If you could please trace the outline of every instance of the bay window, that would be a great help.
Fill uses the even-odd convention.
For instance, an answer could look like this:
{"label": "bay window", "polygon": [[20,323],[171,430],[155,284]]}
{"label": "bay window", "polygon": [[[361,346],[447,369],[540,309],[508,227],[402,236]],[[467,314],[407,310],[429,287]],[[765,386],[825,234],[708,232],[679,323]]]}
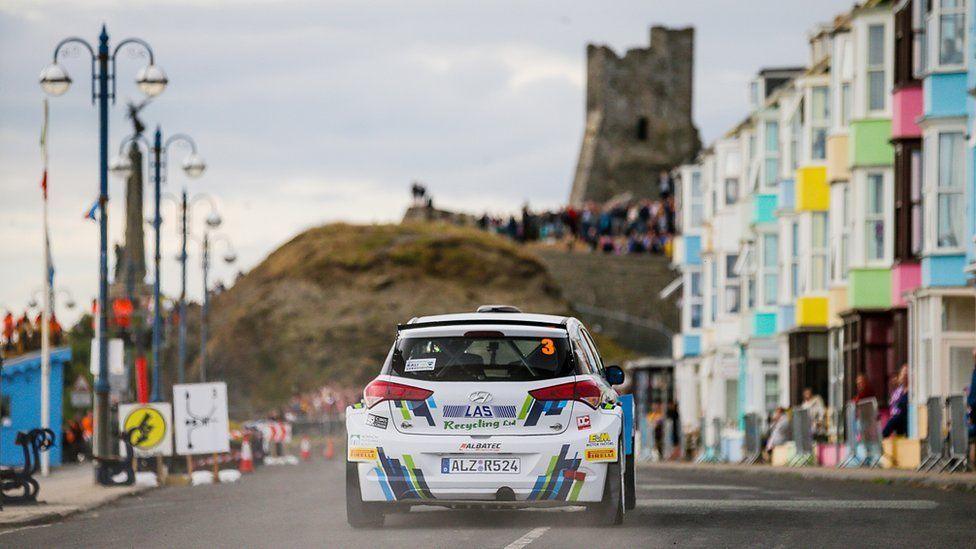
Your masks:
{"label": "bay window", "polygon": [[689,272],[688,291],[686,295],[689,306],[689,327],[695,329],[702,327],[703,305],[701,272],[694,270]]}
{"label": "bay window", "polygon": [[828,232],[827,215],[824,211],[812,213],[811,224],[812,237],[811,260],[811,277],[810,290],[815,291],[822,291],[827,289],[828,279]]}
{"label": "bay window", "polygon": [[883,173],[868,173],[866,178],[865,195],[865,229],[866,257],[869,262],[883,261],[885,257],[885,182]]}
{"label": "bay window", "polygon": [[937,41],[937,58],[940,66],[961,66],[964,62],[965,16],[965,0],[933,0],[933,11],[930,17],[930,24],[935,25],[934,37]]}
{"label": "bay window", "polygon": [[867,111],[885,111],[888,93],[886,87],[885,58],[885,48],[886,44],[884,24],[873,24],[868,26],[867,61]]}
{"label": "bay window", "polygon": [[725,254],[725,278],[724,309],[727,314],[738,314],[741,309],[741,291],[740,278],[735,268],[739,258],[738,254]]}
{"label": "bay window", "polygon": [[779,152],[779,124],[775,121],[767,121],[765,124],[765,161],[763,182],[763,186],[767,188],[774,187],[778,179],[780,157]]}
{"label": "bay window", "polygon": [[830,122],[829,115],[829,88],[826,86],[818,86],[811,89],[811,104],[810,121],[811,125],[810,156],[811,160],[824,160],[826,157],[826,142],[827,134]]}
{"label": "bay window", "polygon": [[772,306],[776,305],[778,280],[778,235],[774,233],[763,234],[761,244],[762,248],[761,252],[762,258],[761,266],[762,288],[762,302],[764,306]]}
{"label": "bay window", "polygon": [[794,299],[800,295],[802,290],[800,280],[799,260],[800,256],[799,251],[799,222],[793,221],[791,225],[790,266],[790,270],[791,292],[790,297]]}
{"label": "bay window", "polygon": [[704,205],[702,183],[701,173],[697,170],[691,173],[690,195],[689,199],[690,227],[697,227],[701,225],[704,219]]}
{"label": "bay window", "polygon": [[964,234],[965,207],[963,197],[965,146],[963,132],[944,132],[938,134],[938,156],[937,177],[935,193],[936,207],[936,249],[954,249],[962,247],[964,243]]}
{"label": "bay window", "polygon": [[911,156],[910,192],[911,244],[911,252],[913,256],[918,257],[922,254],[924,231],[923,223],[924,213],[922,200],[923,194],[923,152],[917,149],[912,151]]}

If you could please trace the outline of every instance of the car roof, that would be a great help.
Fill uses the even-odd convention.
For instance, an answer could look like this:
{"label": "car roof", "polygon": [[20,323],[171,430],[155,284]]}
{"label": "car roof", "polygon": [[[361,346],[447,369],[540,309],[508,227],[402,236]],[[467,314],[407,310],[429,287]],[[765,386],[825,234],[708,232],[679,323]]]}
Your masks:
{"label": "car roof", "polygon": [[552,315],[529,313],[488,312],[484,313],[460,313],[415,317],[406,324],[398,325],[398,330],[406,330],[416,328],[435,326],[468,325],[476,324],[481,325],[519,325],[567,328],[571,321],[576,321],[571,317]]}

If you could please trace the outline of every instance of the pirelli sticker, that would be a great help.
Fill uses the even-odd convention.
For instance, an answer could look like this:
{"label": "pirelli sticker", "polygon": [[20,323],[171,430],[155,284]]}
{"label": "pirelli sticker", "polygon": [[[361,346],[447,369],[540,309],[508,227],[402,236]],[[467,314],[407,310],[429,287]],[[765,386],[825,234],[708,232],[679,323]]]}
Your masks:
{"label": "pirelli sticker", "polygon": [[372,447],[350,447],[348,451],[348,460],[355,462],[372,462],[378,460],[378,452],[376,448]]}
{"label": "pirelli sticker", "polygon": [[617,448],[592,448],[585,450],[585,460],[589,462],[613,462],[617,461]]}

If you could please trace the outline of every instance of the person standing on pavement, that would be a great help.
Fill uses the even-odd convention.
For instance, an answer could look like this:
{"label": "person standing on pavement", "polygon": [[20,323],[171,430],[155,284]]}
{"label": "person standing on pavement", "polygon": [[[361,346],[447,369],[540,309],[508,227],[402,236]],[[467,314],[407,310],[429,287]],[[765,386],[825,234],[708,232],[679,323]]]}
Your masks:
{"label": "person standing on pavement", "polygon": [[770,458],[772,452],[775,447],[783,444],[789,440],[790,436],[790,419],[786,409],[780,406],[775,409],[772,417],[768,436],[765,449]]}
{"label": "person standing on pavement", "polygon": [[883,429],[882,434],[884,438],[896,435],[903,436],[907,434],[908,386],[908,366],[906,363],[901,369],[897,378],[896,385],[889,398],[889,407],[890,415]]}
{"label": "person standing on pavement", "polygon": [[825,426],[824,422],[826,409],[822,396],[814,394],[812,388],[808,387],[803,389],[803,401],[801,404],[801,409],[808,411],[811,421],[812,430],[815,435],[819,435],[825,432]]}

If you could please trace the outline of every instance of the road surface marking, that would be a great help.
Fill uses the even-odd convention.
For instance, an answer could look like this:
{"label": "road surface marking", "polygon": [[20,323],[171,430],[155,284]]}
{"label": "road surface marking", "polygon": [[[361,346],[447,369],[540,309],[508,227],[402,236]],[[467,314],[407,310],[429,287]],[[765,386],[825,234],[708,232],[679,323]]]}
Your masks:
{"label": "road surface marking", "polygon": [[753,491],[758,490],[760,488],[748,486],[724,485],[692,484],[640,484],[637,489],[644,490],[704,490],[727,491]]}
{"label": "road surface marking", "polygon": [[551,528],[548,527],[539,527],[531,530],[521,537],[506,546],[505,549],[520,549],[528,545],[543,535],[547,531]]}
{"label": "road surface marking", "polygon": [[0,531],[0,536],[33,529],[45,528],[53,525],[55,523],[46,524],[32,525],[24,526],[2,531]]}
{"label": "road surface marking", "polygon": [[739,500],[717,499],[666,499],[658,500],[642,499],[637,501],[640,507],[674,509],[708,510],[765,509],[771,510],[804,511],[856,510],[928,510],[936,508],[939,504],[930,500]]}

